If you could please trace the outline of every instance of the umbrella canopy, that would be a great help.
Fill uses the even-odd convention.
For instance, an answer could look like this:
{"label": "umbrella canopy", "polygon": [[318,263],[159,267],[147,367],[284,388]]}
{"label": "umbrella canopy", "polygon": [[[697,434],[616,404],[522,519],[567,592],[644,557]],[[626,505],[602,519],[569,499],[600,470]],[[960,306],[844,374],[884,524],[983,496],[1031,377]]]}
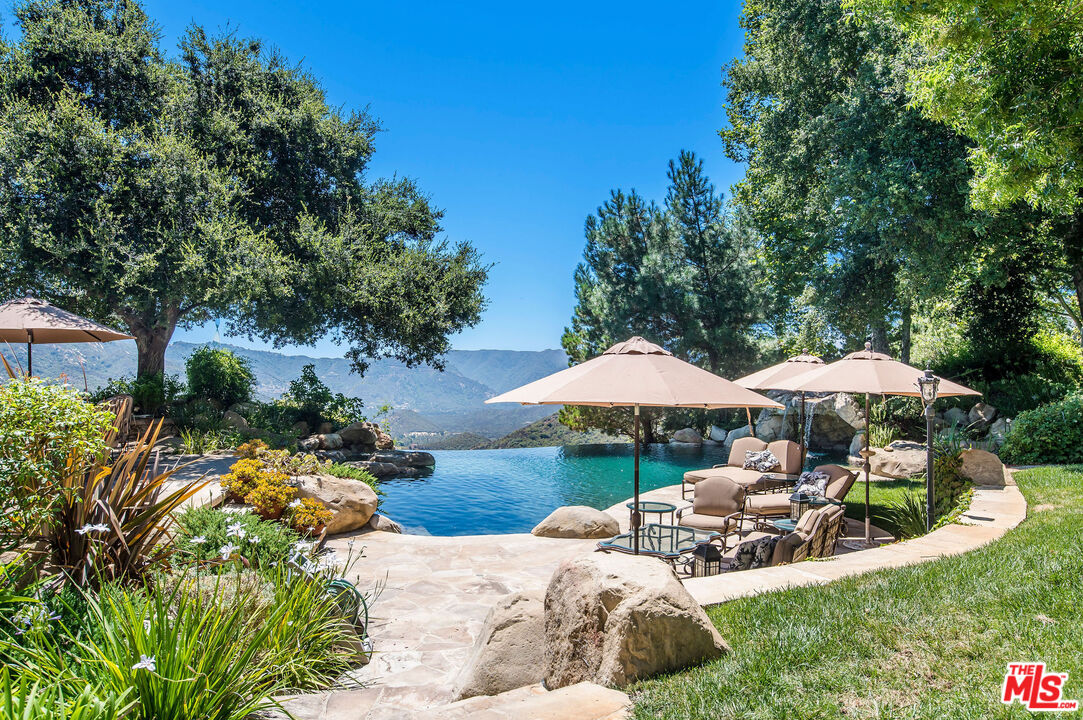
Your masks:
{"label": "umbrella canopy", "polygon": [[634,500],[632,517],[633,552],[639,553],[640,514],[639,507],[639,406],[713,408],[744,407],[761,407],[782,408],[781,404],[675,357],[670,352],[637,336],[615,345],[597,357],[487,400],[486,403],[511,402],[530,404],[585,405],[606,407],[629,406],[634,407]]}
{"label": "umbrella canopy", "polygon": [[[733,381],[737,384],[750,389],[763,390],[780,389],[779,385],[783,382],[814,369],[824,366],[824,360],[806,351],[799,355],[791,357],[781,363],[772,366]],[[806,414],[805,409],[805,393],[801,391],[800,413],[798,431],[802,466],[804,463],[807,449],[806,444],[807,440],[805,429]]]}
{"label": "umbrella canopy", "polygon": [[785,381],[814,369],[824,366],[824,362],[820,357],[806,353],[791,357],[782,362],[733,381],[742,387],[759,390],[766,390],[781,389],[779,383]]}
{"label": "umbrella canopy", "polygon": [[714,408],[759,407],[782,408],[782,404],[677,358],[664,349],[638,336],[607,349],[602,355],[490,399],[486,403],[515,402],[523,404],[561,404],[611,407],[622,406],[640,406]]}
{"label": "umbrella canopy", "polygon": [[[802,392],[842,392],[920,397],[917,379],[923,371],[893,359],[888,355],[872,351],[871,344],[867,343],[864,350],[851,353],[840,360],[793,376],[776,384],[774,389]],[[940,379],[937,396],[981,395],[976,391],[946,379]]]}
{"label": "umbrella canopy", "polygon": [[0,340],[12,343],[26,343],[28,347],[28,373],[32,373],[32,362],[31,345],[36,344],[96,342],[106,342],[135,338],[69,312],[60,309],[40,299],[27,297],[0,304]]}
{"label": "umbrella canopy", "polygon": [[[864,350],[851,353],[837,361],[792,377],[778,383],[778,389],[799,392],[838,392],[861,393],[866,395],[866,425],[863,469],[865,473],[866,497],[865,540],[867,545],[871,543],[871,521],[869,503],[870,474],[871,474],[868,423],[870,407],[869,396],[873,394],[920,397],[920,390],[916,380],[925,372],[895,360],[888,355],[872,351],[870,343],[866,343]],[[976,391],[945,379],[940,379],[937,396],[981,395]]]}

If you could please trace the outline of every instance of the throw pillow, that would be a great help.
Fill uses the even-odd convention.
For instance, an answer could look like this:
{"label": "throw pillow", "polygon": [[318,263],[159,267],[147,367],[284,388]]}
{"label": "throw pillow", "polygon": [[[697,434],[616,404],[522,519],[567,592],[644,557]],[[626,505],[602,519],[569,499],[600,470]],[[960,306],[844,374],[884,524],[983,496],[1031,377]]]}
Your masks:
{"label": "throw pillow", "polygon": [[776,535],[763,538],[757,540],[753,559],[751,565],[751,569],[766,567],[770,565],[773,556],[774,550],[781,537]]}
{"label": "throw pillow", "polygon": [[809,471],[801,474],[795,486],[794,493],[802,493],[814,497],[823,497],[830,478],[826,473]]}
{"label": "throw pillow", "polygon": [[735,554],[732,570],[745,570],[750,569],[755,556],[755,545],[757,541],[744,541],[739,545]]}
{"label": "throw pillow", "polygon": [[777,457],[769,450],[761,451],[747,451],[745,455],[744,469],[750,469],[762,472],[769,472],[779,469],[781,465]]}

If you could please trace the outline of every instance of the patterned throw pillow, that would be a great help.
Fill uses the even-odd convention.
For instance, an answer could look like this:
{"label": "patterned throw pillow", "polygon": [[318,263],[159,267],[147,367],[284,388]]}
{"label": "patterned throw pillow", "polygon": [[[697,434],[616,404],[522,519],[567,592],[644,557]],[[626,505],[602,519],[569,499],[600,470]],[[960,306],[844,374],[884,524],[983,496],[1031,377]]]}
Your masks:
{"label": "patterned throw pillow", "polygon": [[823,497],[830,478],[827,474],[820,472],[809,471],[801,474],[795,486],[794,493],[802,493],[814,497]]}
{"label": "patterned throw pillow", "polygon": [[761,451],[747,451],[745,455],[744,469],[756,470],[762,472],[769,472],[779,469],[781,465],[777,457],[769,450]]}
{"label": "patterned throw pillow", "polygon": [[744,541],[738,547],[735,555],[732,569],[737,570],[755,569],[769,566],[776,546],[781,536],[769,536],[753,540]]}

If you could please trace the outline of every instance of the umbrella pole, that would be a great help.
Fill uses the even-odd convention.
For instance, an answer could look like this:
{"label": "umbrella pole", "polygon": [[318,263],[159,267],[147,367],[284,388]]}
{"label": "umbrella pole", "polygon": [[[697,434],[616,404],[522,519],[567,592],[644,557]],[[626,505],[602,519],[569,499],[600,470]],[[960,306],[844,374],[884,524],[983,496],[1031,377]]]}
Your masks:
{"label": "umbrella pole", "polygon": [[871,545],[871,523],[870,500],[870,474],[871,470],[870,449],[870,394],[866,392],[865,415],[866,424],[865,439],[865,455],[864,460],[865,486],[865,541],[866,545]]}
{"label": "umbrella pole", "polygon": [[806,399],[805,392],[800,392],[800,412],[798,432],[800,439],[801,467],[803,471],[807,453],[805,427]]}
{"label": "umbrella pole", "polygon": [[755,432],[750,412],[750,408],[746,406],[746,415],[750,432],[750,437],[755,437]]}
{"label": "umbrella pole", "polygon": [[27,373],[28,377],[32,376],[32,350],[33,338],[32,331],[28,331],[27,354],[27,366],[28,368]]}
{"label": "umbrella pole", "polygon": [[639,505],[639,475],[640,453],[640,405],[635,403],[634,408],[634,500],[632,516],[633,550],[635,555],[639,555],[639,539],[641,520]]}

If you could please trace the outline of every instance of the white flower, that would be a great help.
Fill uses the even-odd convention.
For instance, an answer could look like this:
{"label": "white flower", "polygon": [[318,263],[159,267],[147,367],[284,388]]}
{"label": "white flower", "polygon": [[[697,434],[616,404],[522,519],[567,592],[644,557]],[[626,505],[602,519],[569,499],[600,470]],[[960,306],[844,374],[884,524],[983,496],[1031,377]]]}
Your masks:
{"label": "white flower", "polygon": [[132,670],[145,669],[154,672],[156,671],[155,656],[147,656],[141,654],[139,662],[132,666]]}
{"label": "white flower", "polygon": [[246,536],[246,532],[241,523],[239,522],[227,526],[227,537],[235,537],[242,539]]}
{"label": "white flower", "polygon": [[194,545],[199,545],[203,544],[207,541],[205,536],[200,535],[190,538],[189,542]]}
{"label": "white flower", "polygon": [[296,508],[300,506],[302,504],[300,499],[295,499],[289,503],[288,507],[292,509],[292,508]]}
{"label": "white flower", "polygon": [[230,543],[228,543],[219,549],[223,560],[228,560],[232,555],[235,552],[239,549],[239,547]]}
{"label": "white flower", "polygon": [[91,532],[104,532],[109,530],[109,525],[102,523],[98,524],[86,524],[75,531],[81,535],[85,535]]}
{"label": "white flower", "polygon": [[145,633],[149,634],[151,628],[151,624],[150,620],[145,619],[143,622],[143,626],[144,630]]}
{"label": "white flower", "polygon": [[248,538],[249,543],[254,544],[258,543],[261,539],[257,536],[252,536]]}
{"label": "white flower", "polygon": [[294,550],[299,553],[304,553],[311,549],[313,543],[305,541],[298,541],[294,546]]}

